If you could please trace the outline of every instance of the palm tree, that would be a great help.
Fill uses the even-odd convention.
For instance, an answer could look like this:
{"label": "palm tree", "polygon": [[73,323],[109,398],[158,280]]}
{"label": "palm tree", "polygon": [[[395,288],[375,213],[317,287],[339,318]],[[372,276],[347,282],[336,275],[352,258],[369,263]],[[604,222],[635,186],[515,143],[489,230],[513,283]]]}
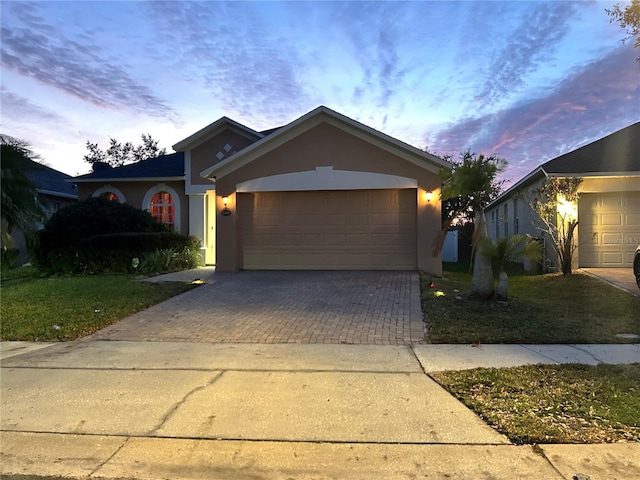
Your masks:
{"label": "palm tree", "polygon": [[45,217],[44,208],[38,196],[36,187],[28,178],[27,171],[41,169],[41,165],[34,161],[37,157],[26,142],[4,135],[0,134],[1,163],[0,167],[1,223],[0,231],[3,250],[8,248],[12,245],[11,231],[15,228],[22,230],[28,243],[32,242],[38,229],[40,223]]}
{"label": "palm tree", "polygon": [[507,164],[506,160],[495,156],[486,157],[468,151],[461,154],[461,162],[453,162],[454,168],[450,170],[441,170],[440,177],[442,182],[441,199],[445,200],[458,197],[461,211],[472,207],[474,214],[474,231],[472,245],[472,295],[484,299],[491,297],[494,291],[493,278],[490,258],[478,251],[478,246],[483,239],[488,237],[484,207],[499,194],[503,181],[496,181],[496,176],[504,170]]}
{"label": "palm tree", "polygon": [[495,240],[485,238],[480,245],[479,249],[482,254],[498,263],[499,269],[499,280],[495,290],[495,295],[497,300],[508,300],[508,276],[505,270],[505,263],[508,261],[516,261],[522,258],[529,258],[539,260],[542,256],[541,245],[529,235],[513,235],[506,237],[501,237]]}

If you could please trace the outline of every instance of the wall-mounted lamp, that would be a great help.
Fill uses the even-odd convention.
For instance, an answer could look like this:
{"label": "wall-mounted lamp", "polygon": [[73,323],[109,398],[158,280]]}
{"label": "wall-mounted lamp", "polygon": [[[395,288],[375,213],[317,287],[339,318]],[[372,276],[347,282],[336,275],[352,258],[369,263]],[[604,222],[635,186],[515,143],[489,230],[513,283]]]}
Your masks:
{"label": "wall-mounted lamp", "polygon": [[431,202],[434,196],[434,193],[431,191],[425,191],[424,193],[424,197],[427,202]]}
{"label": "wall-mounted lamp", "polygon": [[578,215],[577,207],[577,203],[574,201],[568,200],[562,195],[558,195],[557,200],[557,209],[558,215],[562,217],[564,220],[569,221],[576,220]]}
{"label": "wall-mounted lamp", "polygon": [[225,196],[222,196],[223,208],[221,212],[221,215],[224,216],[229,216],[231,215],[231,211],[228,207],[228,205],[229,199],[227,195],[223,195]]}

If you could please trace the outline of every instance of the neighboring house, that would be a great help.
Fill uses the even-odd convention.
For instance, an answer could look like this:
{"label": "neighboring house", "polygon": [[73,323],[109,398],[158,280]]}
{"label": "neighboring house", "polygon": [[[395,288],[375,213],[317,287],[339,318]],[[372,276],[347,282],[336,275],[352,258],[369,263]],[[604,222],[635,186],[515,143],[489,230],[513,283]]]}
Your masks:
{"label": "neighboring house", "polygon": [[[36,168],[27,170],[26,175],[35,186],[40,199],[44,207],[47,218],[51,217],[59,209],[71,203],[76,202],[78,197],[77,188],[75,184],[69,182],[73,177],[44,165],[38,163]],[[19,249],[18,266],[28,261],[28,254],[23,233],[21,230],[15,229],[10,232],[15,243],[15,248]]]}
{"label": "neighboring house", "polygon": [[[632,267],[634,252],[640,241],[640,121],[596,141],[544,163],[504,192],[486,208],[489,236],[495,238],[516,234],[530,234],[537,237],[542,234],[532,225],[536,218],[528,203],[536,196],[535,192],[547,177],[569,178],[574,177],[583,179],[579,189],[580,195],[576,211],[578,222],[576,241],[577,249],[574,261],[576,267]],[[551,268],[557,267],[557,259],[548,243],[545,253],[546,267]]]}
{"label": "neighboring house", "polygon": [[176,153],[113,169],[106,167],[76,178],[81,199],[101,195],[145,209],[178,231],[196,236],[203,242],[203,255],[207,264],[215,264],[219,271],[246,269],[420,269],[436,274],[441,274],[441,258],[431,256],[431,244],[440,231],[441,217],[439,169],[452,167],[447,162],[364,125],[325,107],[321,106],[285,126],[260,132],[223,117],[173,146]]}

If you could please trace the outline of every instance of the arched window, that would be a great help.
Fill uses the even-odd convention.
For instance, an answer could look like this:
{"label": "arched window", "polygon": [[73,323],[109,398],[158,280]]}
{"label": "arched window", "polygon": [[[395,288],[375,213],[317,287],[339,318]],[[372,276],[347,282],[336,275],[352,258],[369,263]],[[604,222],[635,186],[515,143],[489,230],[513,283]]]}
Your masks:
{"label": "arched window", "polygon": [[125,203],[125,198],[122,192],[117,188],[111,185],[105,185],[95,190],[91,197],[98,197],[103,198],[120,203]]}
{"label": "arched window", "polygon": [[150,212],[150,214],[160,221],[172,227],[174,231],[180,233],[181,229],[181,201],[180,194],[170,186],[160,183],[150,188],[145,194],[141,204],[141,208]]}
{"label": "arched window", "polygon": [[161,191],[154,194],[150,203],[150,214],[159,221],[169,226],[175,230],[175,203],[172,195],[165,191]]}
{"label": "arched window", "polygon": [[120,203],[120,198],[113,192],[109,191],[105,191],[99,195],[99,197],[107,200],[114,201],[118,203]]}

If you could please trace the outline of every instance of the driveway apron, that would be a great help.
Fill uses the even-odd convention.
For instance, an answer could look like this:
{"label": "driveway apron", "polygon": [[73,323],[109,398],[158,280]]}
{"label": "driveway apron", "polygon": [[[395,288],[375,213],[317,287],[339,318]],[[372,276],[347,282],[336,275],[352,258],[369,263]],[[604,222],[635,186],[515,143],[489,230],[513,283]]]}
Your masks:
{"label": "driveway apron", "polygon": [[615,287],[628,292],[636,296],[640,296],[640,290],[636,283],[632,268],[580,268],[581,271]]}
{"label": "driveway apron", "polygon": [[92,340],[169,341],[216,343],[266,343],[375,344],[402,345],[425,343],[425,334],[420,303],[419,277],[417,272],[399,271],[256,271],[252,272],[217,272],[211,276],[209,283],[129,317],[93,335]]}

